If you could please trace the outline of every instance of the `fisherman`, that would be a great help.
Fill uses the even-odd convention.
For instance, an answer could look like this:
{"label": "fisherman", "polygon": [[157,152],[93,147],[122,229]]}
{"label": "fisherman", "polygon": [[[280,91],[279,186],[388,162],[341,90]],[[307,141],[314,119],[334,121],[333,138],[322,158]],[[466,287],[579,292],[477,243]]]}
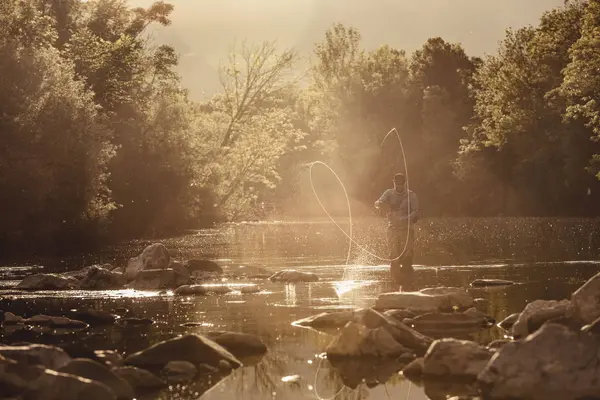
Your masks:
{"label": "fisherman", "polygon": [[388,220],[387,237],[389,252],[391,261],[390,272],[392,280],[397,284],[401,284],[405,287],[411,285],[413,268],[412,266],[414,242],[415,242],[414,225],[418,220],[419,216],[419,206],[418,199],[415,193],[407,189],[406,184],[405,174],[399,173],[394,176],[394,188],[386,190],[380,198],[374,203],[375,209],[387,211]]}

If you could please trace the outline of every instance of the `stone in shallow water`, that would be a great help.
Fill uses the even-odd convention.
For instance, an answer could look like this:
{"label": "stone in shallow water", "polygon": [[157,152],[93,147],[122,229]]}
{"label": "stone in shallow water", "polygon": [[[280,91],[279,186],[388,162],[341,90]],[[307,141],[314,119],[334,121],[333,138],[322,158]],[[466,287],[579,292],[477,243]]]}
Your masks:
{"label": "stone in shallow water", "polygon": [[182,383],[190,381],[194,379],[198,373],[198,371],[195,365],[189,362],[185,361],[171,361],[166,364],[162,371],[162,373],[166,378],[169,383]]}
{"label": "stone in shallow water", "polygon": [[73,320],[66,317],[62,317],[42,315],[37,315],[23,321],[24,324],[31,325],[45,325],[57,328],[84,329],[89,326],[83,321]]}
{"label": "stone in shallow water", "polygon": [[365,310],[342,310],[344,311],[326,312],[308,317],[294,322],[295,325],[317,328],[343,328],[348,322],[353,321],[358,322]]}
{"label": "stone in shallow water", "polygon": [[128,382],[122,378],[116,375],[109,369],[105,366],[97,362],[86,359],[73,359],[73,360],[57,371],[59,372],[89,379],[93,381],[101,383],[105,385],[120,399],[132,399],[135,397],[134,390]]}
{"label": "stone in shallow water", "polygon": [[473,307],[473,299],[464,289],[440,287],[441,288],[432,288],[426,289],[416,292],[394,292],[381,294],[377,300],[375,306],[376,309],[386,310],[391,309],[405,309],[434,312],[451,310],[455,307],[462,309]]}
{"label": "stone in shallow water", "polygon": [[260,287],[256,285],[245,285],[240,288],[240,292],[243,294],[252,294],[257,293],[261,291]]}
{"label": "stone in shallow water", "polygon": [[3,325],[10,325],[19,324],[23,322],[24,318],[16,315],[11,312],[5,312],[4,315]]}
{"label": "stone in shallow water", "polygon": [[102,362],[107,366],[111,368],[121,366],[123,363],[123,358],[120,354],[113,350],[94,350],[94,354],[97,359]]}
{"label": "stone in shallow water", "polygon": [[417,316],[410,319],[404,319],[403,322],[407,325],[413,326],[417,329],[455,329],[478,328],[488,326],[491,319],[474,308],[472,308],[462,313],[429,313]]}
{"label": "stone in shallow water", "polygon": [[189,283],[189,276],[185,276],[172,269],[161,269],[163,270],[156,269],[152,270],[146,269],[139,272],[134,280],[130,285],[133,289],[140,290],[152,290],[170,288],[174,288]]}
{"label": "stone in shallow water", "polygon": [[233,290],[226,285],[208,285],[184,285],[177,288],[174,292],[175,295],[206,295],[211,293],[218,294],[224,294],[228,293]]}
{"label": "stone in shallow water", "polygon": [[112,324],[118,320],[116,316],[106,311],[91,309],[93,308],[84,308],[80,309],[76,309],[70,310],[70,316],[75,319],[83,321],[92,325],[108,325]]}
{"label": "stone in shallow water", "polygon": [[263,353],[267,351],[267,348],[260,338],[254,335],[235,332],[214,331],[206,334],[207,337],[222,346],[237,357],[257,353]]}
{"label": "stone in shallow water", "polygon": [[218,264],[213,261],[208,260],[196,259],[192,259],[184,262],[184,267],[191,273],[198,271],[205,272],[209,272],[213,273],[222,274],[223,270]]}
{"label": "stone in shallow water", "polygon": [[220,345],[201,335],[189,334],[158,343],[146,349],[131,355],[125,359],[125,364],[141,367],[162,367],[171,361],[188,361],[195,365],[206,364],[213,366],[218,366],[220,361],[224,360],[236,367],[243,365],[238,359]]}
{"label": "stone in shallow water", "polygon": [[29,290],[68,290],[77,288],[80,282],[76,279],[71,277],[66,277],[55,274],[37,274],[26,277],[14,289]]}
{"label": "stone in shallow water", "polygon": [[520,315],[520,313],[515,313],[510,315],[503,320],[498,324],[498,326],[507,331],[511,330],[514,324],[518,319]]}
{"label": "stone in shallow water", "polygon": [[37,344],[30,344],[32,345],[14,346],[0,346],[0,355],[18,362],[30,365],[39,365],[47,368],[56,370],[71,362],[71,357],[63,350],[57,347],[53,346]]}
{"label": "stone in shallow water", "polygon": [[359,323],[353,322],[349,322],[342,330],[339,335],[329,344],[326,350],[328,357],[392,357],[400,355],[410,351],[396,341],[392,335],[384,328],[370,329]]}
{"label": "stone in shallow water", "polygon": [[478,379],[486,398],[493,399],[515,398],[536,400],[557,399],[565,400],[590,399],[598,398],[600,391],[600,337],[589,333],[575,331],[558,324],[549,323],[542,326],[538,331],[519,342],[512,342],[504,345],[479,375]]}
{"label": "stone in shallow water", "polygon": [[130,366],[125,367],[118,367],[113,369],[112,372],[126,381],[132,386],[135,391],[141,391],[159,389],[167,386],[165,382],[150,372],[146,370]]}
{"label": "stone in shallow water", "polygon": [[273,282],[283,282],[287,283],[310,282],[315,282],[319,280],[319,278],[316,274],[307,272],[303,272],[294,270],[283,270],[276,273],[269,278]]}
{"label": "stone in shallow water", "polygon": [[494,354],[494,351],[478,344],[474,342],[454,339],[441,339],[435,341],[428,350],[424,357],[423,366],[423,375],[447,378],[476,379],[478,375],[485,367]]}
{"label": "stone in shallow water", "polygon": [[166,247],[160,243],[155,243],[145,248],[140,255],[137,256],[130,259],[126,268],[124,275],[127,281],[135,279],[142,270],[163,270],[168,268],[170,263],[170,254]]}
{"label": "stone in shallow water", "polygon": [[126,284],[126,279],[122,273],[111,271],[97,266],[93,266],[88,269],[86,274],[80,282],[80,288],[86,290],[104,290],[117,289],[122,287]]}
{"label": "stone in shallow water", "polygon": [[534,332],[546,322],[553,319],[565,316],[570,305],[571,304],[569,300],[556,301],[554,300],[537,300],[528,304],[520,314],[517,320],[512,327],[512,334],[514,338],[522,338]]}
{"label": "stone in shallow water", "polygon": [[501,286],[510,286],[515,284],[515,282],[507,280],[497,279],[475,279],[471,284],[472,287],[480,287]]}

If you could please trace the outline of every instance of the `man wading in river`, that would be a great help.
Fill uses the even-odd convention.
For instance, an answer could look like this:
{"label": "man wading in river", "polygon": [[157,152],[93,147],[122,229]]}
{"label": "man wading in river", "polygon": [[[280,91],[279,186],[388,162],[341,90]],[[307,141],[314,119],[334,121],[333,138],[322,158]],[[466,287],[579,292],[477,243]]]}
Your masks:
{"label": "man wading in river", "polygon": [[394,188],[386,190],[383,194],[380,199],[375,202],[375,208],[379,210],[384,206],[387,212],[388,220],[387,237],[389,249],[389,258],[395,260],[391,262],[390,270],[392,279],[396,284],[402,284],[405,288],[412,285],[412,275],[413,269],[412,265],[414,242],[414,224],[418,219],[419,209],[418,198],[414,192],[407,190],[405,176],[399,173],[394,176]]}

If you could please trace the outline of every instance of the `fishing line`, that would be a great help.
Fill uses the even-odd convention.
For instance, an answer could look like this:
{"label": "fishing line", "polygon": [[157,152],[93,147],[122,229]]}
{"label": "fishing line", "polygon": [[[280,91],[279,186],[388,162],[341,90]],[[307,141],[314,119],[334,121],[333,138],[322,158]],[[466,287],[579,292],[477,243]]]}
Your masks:
{"label": "fishing line", "polygon": [[[404,247],[400,255],[392,259],[381,257],[367,249],[353,239],[352,228],[353,224],[352,219],[350,200],[346,188],[338,174],[328,165],[321,161],[315,161],[309,164],[309,176],[312,191],[319,204],[327,216],[333,223],[349,240],[349,246],[346,264],[348,265],[350,260],[352,244],[359,248],[369,255],[383,261],[392,262],[400,259],[406,252],[410,238],[410,220],[408,216],[410,213],[410,194],[409,177],[405,152],[401,138],[396,128],[392,128],[385,136],[380,146],[381,148],[391,133],[395,132],[401,148],[403,159],[406,180],[407,200],[407,233]],[[313,167],[318,164],[324,166],[333,174],[342,188],[346,199],[348,209],[349,229],[349,234],[337,223],[322,202],[315,188],[313,180]]]}

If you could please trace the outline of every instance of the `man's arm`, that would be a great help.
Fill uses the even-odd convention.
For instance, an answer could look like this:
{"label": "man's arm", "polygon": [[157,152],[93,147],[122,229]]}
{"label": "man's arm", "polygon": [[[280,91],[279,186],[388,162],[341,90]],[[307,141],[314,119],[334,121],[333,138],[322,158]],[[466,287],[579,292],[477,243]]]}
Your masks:
{"label": "man's arm", "polygon": [[375,208],[378,209],[383,205],[388,203],[389,201],[389,189],[382,194],[382,195],[374,204]]}
{"label": "man's arm", "polygon": [[409,220],[413,223],[417,222],[419,218],[420,211],[419,202],[417,195],[413,193],[411,193],[409,199],[411,212],[408,216]]}

